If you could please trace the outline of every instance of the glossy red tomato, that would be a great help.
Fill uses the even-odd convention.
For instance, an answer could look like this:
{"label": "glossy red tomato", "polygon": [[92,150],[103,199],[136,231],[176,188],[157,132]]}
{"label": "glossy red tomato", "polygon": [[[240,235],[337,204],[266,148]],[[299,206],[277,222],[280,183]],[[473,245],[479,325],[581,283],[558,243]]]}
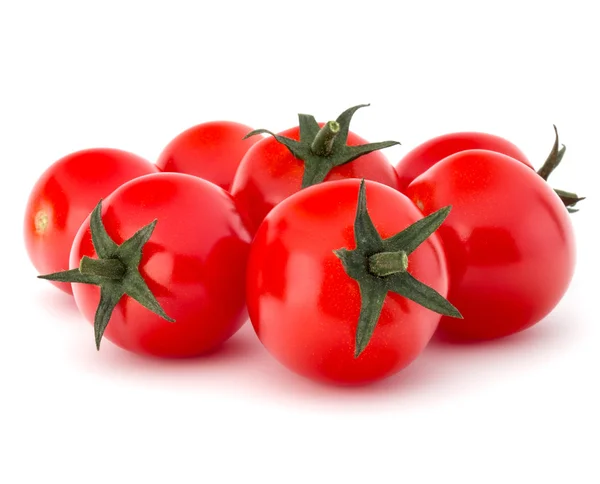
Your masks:
{"label": "glossy red tomato", "polygon": [[[166,173],[160,173],[139,178],[123,185],[102,202],[102,219],[107,233],[117,244],[121,244],[156,218],[157,223],[148,241],[143,247],[141,261],[137,269],[162,309],[174,322],[169,322],[155,314],[127,295],[119,300],[103,335],[117,345],[132,352],[165,357],[186,357],[198,355],[215,348],[235,333],[247,318],[245,302],[245,275],[250,237],[243,225],[230,195],[212,183],[189,175]],[[100,288],[90,284],[73,284],[74,297],[78,307],[88,320],[94,321],[100,298]],[[71,268],[78,268],[84,255],[93,258],[99,257],[93,245],[88,218],[77,234],[71,254]]]}
{"label": "glossy red tomato", "polygon": [[[70,154],[52,164],[37,181],[30,194],[25,213],[24,234],[26,249],[33,264],[40,273],[50,273],[64,270],[69,267],[69,255],[74,238],[83,221],[92,211],[99,201],[124,183],[140,176],[158,172],[156,166],[134,154],[122,150],[101,148],[84,150]],[[68,293],[72,293],[71,284],[54,282],[56,286]]]}
{"label": "glossy red tomato", "polygon": [[[247,288],[247,305],[253,326],[262,343],[273,356],[289,369],[312,379],[345,384],[370,382],[394,374],[415,359],[423,349],[436,329],[440,315],[394,292],[383,293],[383,307],[370,341],[359,357],[355,353],[355,340],[361,307],[361,293],[358,282],[348,275],[340,259],[333,251],[341,248],[356,249],[354,224],[356,215],[360,180],[346,180],[316,185],[305,189],[282,202],[269,213],[254,238],[248,265]],[[380,236],[386,239],[424,217],[409,199],[396,190],[378,183],[366,181],[366,193],[368,212]],[[438,237],[434,234],[408,256],[408,270],[413,277],[445,296],[448,282],[444,255]]]}
{"label": "glossy red tomato", "polygon": [[[235,176],[231,192],[245,218],[250,231],[255,232],[262,221],[272,208],[286,198],[300,190],[305,169],[303,161],[292,155],[288,148],[271,137],[260,141],[249,150],[244,157]],[[379,182],[394,188],[398,186],[397,176],[392,165],[380,151],[374,151],[345,164],[333,168],[323,181],[330,181],[351,178],[362,178]],[[366,144],[366,140],[349,131],[347,143],[350,147]],[[279,133],[279,135],[296,140],[300,140],[300,129],[296,127]],[[319,123],[320,128],[325,123]]]}
{"label": "glossy red tomato", "polygon": [[512,157],[533,168],[525,155],[516,145],[501,137],[490,134],[478,132],[457,132],[435,137],[418,146],[405,155],[396,166],[396,170],[399,176],[399,189],[404,192],[406,188],[415,178],[446,157],[459,152],[472,149],[484,149],[504,154]]}
{"label": "glossy red tomato", "polygon": [[242,139],[253,129],[245,125],[239,123],[227,121],[214,121],[200,124],[190,128],[180,134],[169,143],[160,155],[156,165],[164,172],[175,172],[193,175],[211,181],[226,190],[230,190],[235,173],[242,158],[249,148],[260,140],[259,136]]}
{"label": "glossy red tomato", "polygon": [[447,257],[450,279],[449,299],[459,308],[464,318],[460,321],[443,317],[440,327],[442,331],[453,337],[463,339],[485,339],[505,336],[527,328],[541,320],[554,308],[566,291],[574,272],[575,254],[574,236],[568,213],[560,199],[539,175],[523,163],[502,154],[484,150],[468,150],[449,156],[426,171],[409,185],[406,193],[425,215],[451,203],[453,210],[438,232],[442,239]]}

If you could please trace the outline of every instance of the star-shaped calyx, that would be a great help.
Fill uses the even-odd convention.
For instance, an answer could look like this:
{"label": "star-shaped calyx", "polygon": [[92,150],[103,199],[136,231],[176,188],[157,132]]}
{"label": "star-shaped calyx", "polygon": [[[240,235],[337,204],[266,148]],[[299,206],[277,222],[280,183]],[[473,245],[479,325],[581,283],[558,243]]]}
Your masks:
{"label": "star-shaped calyx", "polygon": [[333,168],[352,161],[365,154],[399,144],[397,141],[387,141],[354,146],[347,146],[349,127],[352,117],[357,110],[369,104],[364,104],[350,108],[342,113],[335,121],[329,121],[321,128],[313,116],[305,114],[299,114],[300,141],[298,141],[279,135],[264,129],[255,130],[247,134],[244,139],[257,134],[265,133],[271,135],[280,143],[286,146],[293,155],[304,162],[304,173],[302,181],[303,188],[322,182]]}
{"label": "star-shaped calyx", "polygon": [[51,274],[38,276],[43,279],[62,282],[92,284],[101,287],[100,301],[95,314],[94,326],[96,346],[99,350],[101,340],[114,309],[122,297],[126,295],[134,299],[146,308],[169,322],[175,322],[164,311],[149,288],[139,271],[143,248],[150,238],[157,222],[155,220],[135,233],[131,238],[118,245],[113,240],[107,233],[101,218],[101,201],[93,211],[90,218],[90,228],[93,245],[99,258],[95,259],[84,256],[80,262],[79,268]]}
{"label": "star-shaped calyx", "polygon": [[[546,182],[551,173],[556,169],[563,159],[566,149],[564,144],[559,147],[559,141],[558,132],[556,127],[554,124],[555,137],[555,141],[552,149],[548,157],[541,168],[537,172]],[[576,213],[579,209],[575,207],[577,203],[585,199],[585,197],[580,197],[574,193],[565,191],[564,190],[554,189],[554,190],[570,213]]]}
{"label": "star-shaped calyx", "polygon": [[394,236],[384,239],[378,233],[367,210],[366,189],[364,179],[360,185],[354,231],[356,247],[353,251],[343,248],[333,251],[341,261],[348,276],[358,281],[361,299],[361,307],[355,342],[355,358],[358,358],[367,346],[378,322],[386,295],[390,291],[398,294],[440,314],[459,318],[463,318],[458,310],[435,290],[415,279],[408,271],[410,254],[430,236],[443,222],[449,214],[451,207],[445,207],[414,223]]}

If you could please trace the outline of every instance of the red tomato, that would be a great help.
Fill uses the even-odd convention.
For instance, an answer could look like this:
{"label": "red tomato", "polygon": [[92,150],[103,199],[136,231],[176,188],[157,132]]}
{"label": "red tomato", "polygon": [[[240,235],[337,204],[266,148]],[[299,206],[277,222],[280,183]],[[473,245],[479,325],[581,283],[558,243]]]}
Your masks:
{"label": "red tomato", "polygon": [[[359,283],[348,275],[342,262],[333,251],[341,248],[356,249],[354,224],[356,214],[360,180],[345,180],[336,182],[319,184],[303,190],[282,202],[268,214],[253,240],[247,274],[247,301],[250,318],[257,334],[268,351],[286,367],[312,379],[340,383],[366,383],[394,374],[415,359],[429,341],[437,326],[440,315],[394,292],[383,293],[383,307],[368,345],[357,358],[355,352],[355,341],[361,306]],[[380,236],[386,239],[424,217],[410,201],[396,190],[378,183],[366,181],[368,212]],[[445,296],[448,284],[445,259],[438,237],[433,234],[408,257],[408,269],[415,278]],[[380,277],[368,275],[378,281]]]}
{"label": "red tomato", "polygon": [[245,125],[227,121],[214,121],[196,125],[181,133],[170,142],[159,156],[157,165],[163,172],[175,172],[193,175],[215,183],[226,190],[230,190],[235,173],[242,158],[249,148],[259,141],[261,137],[251,137],[247,139],[242,139],[253,129]]}
{"label": "red tomato", "polygon": [[[92,211],[99,201],[124,183],[137,177],[157,172],[155,165],[132,153],[115,149],[101,149],[84,150],[70,154],[51,165],[37,181],[29,197],[25,214],[24,235],[27,251],[34,266],[40,273],[50,273],[64,270],[69,267],[69,253],[76,233],[84,220]],[[71,284],[54,282],[57,287],[71,295]]]}
{"label": "red tomato", "polygon": [[511,142],[503,138],[491,134],[476,132],[459,132],[444,135],[431,139],[415,148],[405,155],[396,166],[396,170],[399,176],[399,189],[404,192],[406,188],[415,178],[446,157],[459,152],[472,149],[483,149],[505,154],[512,157],[533,168],[523,152]]}
{"label": "red tomato", "polygon": [[[142,279],[156,299],[159,306],[174,322],[168,322],[126,294],[118,301],[103,335],[117,345],[132,352],[163,357],[186,357],[198,355],[213,349],[233,335],[247,318],[245,303],[245,275],[250,237],[243,225],[230,195],[212,183],[189,175],[169,173],[160,173],[139,178],[120,187],[102,202],[102,219],[107,234],[117,244],[122,244],[140,229],[156,219],[157,223],[148,241],[144,246],[137,267]],[[98,252],[93,244],[89,218],[77,233],[71,254],[71,267],[77,270],[83,257],[98,258]],[[72,284],[77,306],[88,320],[93,321],[100,299],[100,288],[91,284]],[[131,270],[127,269],[124,277],[129,277]]]}
{"label": "red tomato", "polygon": [[575,252],[574,236],[568,213],[560,199],[539,175],[523,163],[505,155],[485,150],[467,150],[447,157],[416,178],[405,191],[425,215],[451,203],[453,210],[438,232],[443,242],[447,257],[450,277],[449,299],[459,308],[464,317],[461,321],[443,317],[439,328],[451,337],[462,339],[485,339],[505,336],[527,328],[541,320],[554,308],[566,291],[574,272]]}
{"label": "red tomato", "polygon": [[[248,151],[242,160],[235,176],[231,191],[251,232],[255,232],[266,215],[276,205],[289,196],[301,190],[305,171],[305,162],[293,155],[288,148],[272,137],[261,140]],[[362,178],[379,182],[394,188],[398,186],[397,175],[392,165],[380,151],[373,151],[344,164],[332,168],[322,181],[329,181],[350,178]],[[352,132],[348,132],[347,146],[365,145],[367,141]],[[300,127],[294,127],[278,134],[296,141],[300,140]],[[324,123],[317,124],[311,116],[316,129],[324,127]],[[388,146],[398,143],[389,142]]]}

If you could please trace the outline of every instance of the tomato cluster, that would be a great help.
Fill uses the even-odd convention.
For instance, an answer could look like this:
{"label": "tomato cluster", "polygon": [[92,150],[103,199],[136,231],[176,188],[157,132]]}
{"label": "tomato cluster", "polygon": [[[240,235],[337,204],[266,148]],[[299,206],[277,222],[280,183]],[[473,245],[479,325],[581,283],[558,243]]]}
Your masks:
{"label": "tomato cluster", "polygon": [[233,122],[217,121],[193,126],[172,140],[154,163],[117,149],[91,149],[71,154],[52,164],[34,185],[25,212],[25,243],[32,262],[43,278],[72,294],[81,313],[93,324],[97,349],[104,338],[129,351],[161,357],[190,357],[210,352],[232,336],[248,318],[264,347],[287,368],[312,379],[341,384],[367,383],[392,375],[411,363],[423,350],[437,330],[457,340],[481,340],[506,336],[527,328],[544,319],[566,292],[575,268],[575,242],[569,215],[582,197],[549,187],[547,179],[566,151],[557,139],[545,164],[537,173],[521,150],[503,138],[482,132],[453,133],[434,138],[413,149],[394,167],[379,150],[399,143],[392,141],[369,143],[348,129],[359,105],[346,110],[334,121],[319,124],[313,116],[300,114],[297,126],[277,134]]}

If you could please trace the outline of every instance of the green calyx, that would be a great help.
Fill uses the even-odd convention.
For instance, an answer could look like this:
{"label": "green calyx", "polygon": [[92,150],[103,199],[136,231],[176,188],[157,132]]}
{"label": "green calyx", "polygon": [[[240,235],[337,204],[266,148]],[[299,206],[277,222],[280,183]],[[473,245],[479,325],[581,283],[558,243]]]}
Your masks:
{"label": "green calyx", "polygon": [[377,231],[367,210],[366,195],[366,186],[363,179],[360,186],[354,229],[356,248],[352,250],[341,248],[333,251],[341,261],[348,276],[358,281],[361,298],[361,307],[355,342],[355,358],[358,358],[367,346],[378,322],[386,295],[390,291],[398,294],[440,314],[462,319],[460,312],[440,294],[430,287],[416,280],[408,271],[410,254],[430,236],[444,222],[452,207],[445,207],[418,221],[392,237],[383,240]]}
{"label": "green calyx", "polygon": [[350,122],[355,112],[359,109],[369,105],[365,104],[352,107],[345,111],[334,121],[330,121],[321,128],[312,115],[299,114],[300,142],[263,129],[255,130],[247,134],[244,139],[257,134],[265,133],[271,135],[280,143],[287,147],[294,156],[304,162],[304,173],[302,183],[303,188],[322,182],[333,168],[352,161],[361,156],[381,149],[400,144],[395,141],[387,141],[356,146],[347,146],[347,142]]}
{"label": "green calyx", "polygon": [[[567,147],[564,145],[559,146],[558,130],[554,124],[555,137],[555,141],[552,149],[548,157],[541,168],[536,172],[546,181],[547,181],[552,172],[559,166],[564,156]],[[553,189],[559,197],[569,212],[570,214],[578,211],[579,210],[574,206],[579,202],[585,199],[585,197],[580,197],[574,193],[557,189]]]}
{"label": "green calyx", "polygon": [[142,257],[143,248],[150,238],[157,222],[155,220],[135,233],[131,238],[118,245],[113,241],[107,233],[101,218],[101,201],[93,211],[90,218],[90,228],[93,244],[99,259],[94,259],[84,256],[81,261],[79,268],[51,274],[38,276],[39,278],[59,282],[92,284],[101,287],[100,300],[95,316],[94,325],[96,346],[99,350],[101,340],[114,309],[122,297],[126,295],[134,299],[146,308],[169,322],[175,322],[163,310],[140,273],[138,268]]}

